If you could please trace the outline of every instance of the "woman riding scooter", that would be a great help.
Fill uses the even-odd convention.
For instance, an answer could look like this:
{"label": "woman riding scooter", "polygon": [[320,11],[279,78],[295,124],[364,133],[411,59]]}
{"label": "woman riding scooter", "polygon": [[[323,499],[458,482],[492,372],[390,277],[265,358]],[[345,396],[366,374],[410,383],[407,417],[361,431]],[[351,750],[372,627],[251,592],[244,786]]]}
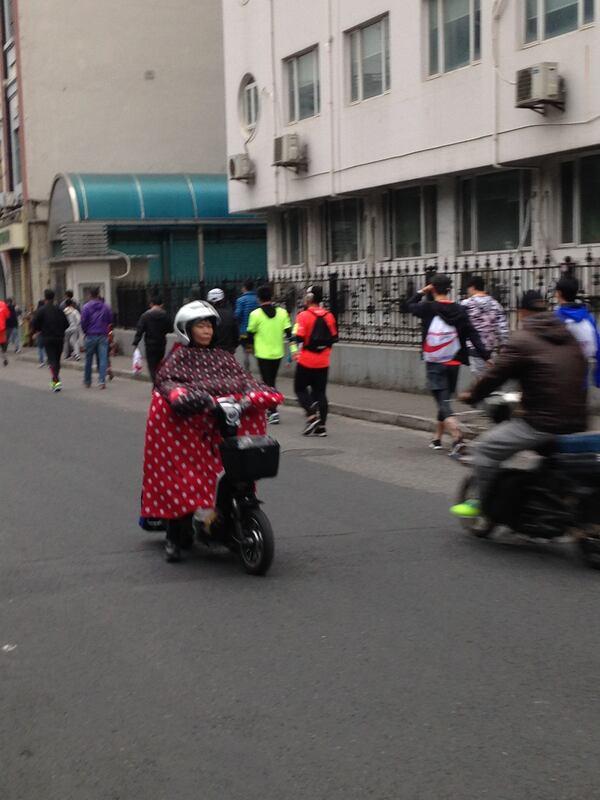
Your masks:
{"label": "woman riding scooter", "polygon": [[168,562],[181,560],[181,550],[192,541],[192,515],[204,510],[205,525],[210,525],[211,512],[215,507],[218,480],[223,470],[219,447],[222,439],[215,415],[217,397],[232,396],[237,400],[245,396],[252,404],[242,421],[240,434],[263,435],[266,430],[266,411],[275,407],[284,400],[282,395],[269,387],[258,383],[237,361],[231,354],[212,345],[219,315],[208,302],[195,301],[183,306],[176,315],[174,327],[178,342],[158,371],[147,421],[141,517],[167,520],[165,554]]}

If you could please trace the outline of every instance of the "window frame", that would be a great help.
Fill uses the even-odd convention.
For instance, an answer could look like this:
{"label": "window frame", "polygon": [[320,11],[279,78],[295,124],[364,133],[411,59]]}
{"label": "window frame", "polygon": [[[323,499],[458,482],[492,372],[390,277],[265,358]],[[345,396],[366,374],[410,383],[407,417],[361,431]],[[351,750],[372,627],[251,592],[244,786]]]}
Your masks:
{"label": "window frame", "polygon": [[[491,250],[479,250],[478,205],[477,182],[479,178],[491,175],[499,175],[501,171],[497,170],[493,172],[489,171],[462,176],[458,179],[456,195],[458,252],[462,255],[469,255],[500,252],[513,252],[519,250],[518,245],[514,248],[495,248]],[[519,243],[522,237],[527,216],[527,201],[531,202],[533,191],[530,174],[527,170],[516,167],[512,171],[519,173]],[[469,184],[471,185],[469,201],[470,205],[468,223],[470,231],[470,246],[466,248],[465,235],[465,218],[464,187]],[[530,212],[529,235],[529,243],[524,245],[520,250],[532,250],[532,216]],[[529,198],[525,197],[527,188],[529,186]],[[505,172],[509,170],[501,170]]]}
{"label": "window frame", "polygon": [[[347,100],[349,105],[355,105],[391,93],[391,56],[390,33],[390,12],[381,15],[350,29],[345,32],[347,60],[347,66],[346,73],[348,77]],[[363,48],[363,33],[366,29],[383,22],[381,32],[381,61],[382,91],[377,94],[364,97]],[[356,62],[358,67],[357,76],[357,95],[354,99],[352,95],[354,42],[357,42],[356,55]]]}
{"label": "window frame", "polygon": [[[322,265],[354,263],[360,263],[365,260],[366,242],[365,217],[365,197],[339,197],[327,200],[320,207],[321,249]],[[357,259],[337,261],[333,260],[331,209],[333,204],[353,200],[356,204]]]}
{"label": "window frame", "polygon": [[[311,119],[320,115],[321,109],[320,53],[319,52],[319,45],[316,44],[308,48],[284,59],[283,61],[284,69],[284,84],[287,90],[287,125],[292,125],[307,119]],[[314,113],[303,117],[300,116],[300,90],[298,78],[298,65],[299,59],[310,54],[314,54],[313,75],[313,84],[315,101],[314,108]],[[293,115],[290,106],[290,102],[292,91],[294,103]],[[290,67],[292,68],[293,74],[293,87],[291,86],[290,75]]]}
{"label": "window frame", "polygon": [[238,91],[238,114],[241,131],[245,138],[249,141],[255,136],[260,120],[261,110],[260,91],[258,83],[254,75],[250,73],[246,73],[241,80]]}
{"label": "window frame", "polygon": [[2,8],[2,14],[3,46],[5,49],[11,46],[14,42],[14,20],[15,10],[12,0],[1,0]]}
{"label": "window frame", "polygon": [[[455,72],[462,69],[480,64],[482,60],[482,0],[469,0],[469,62],[447,70],[445,65],[446,57],[446,50],[444,20],[444,5],[447,0],[425,0],[425,6],[426,20],[425,24],[426,40],[426,46],[424,50],[426,54],[426,79],[431,79]],[[435,29],[437,33],[437,68],[434,72],[431,68],[431,36],[433,29],[431,25],[431,9],[433,2],[437,6],[437,24]],[[475,23],[478,14],[479,24]]]}
{"label": "window frame", "polygon": [[546,0],[535,0],[537,7],[536,37],[528,40],[527,35],[527,0],[522,0],[521,15],[521,31],[522,45],[524,48],[534,46],[546,41],[586,29],[596,24],[596,19],[600,0],[595,0],[593,10],[593,18],[589,21],[585,21],[584,17],[586,0],[577,0],[578,12],[578,19],[577,26],[568,31],[548,37],[546,35]]}
{"label": "window frame", "polygon": [[[384,240],[383,244],[384,254],[383,260],[408,260],[416,258],[429,258],[439,255],[439,242],[438,231],[439,217],[438,213],[439,197],[438,186],[435,181],[428,181],[420,184],[394,187],[384,193],[382,204],[382,212],[384,216]],[[420,253],[413,255],[398,255],[398,244],[396,234],[396,227],[397,201],[399,193],[417,189],[419,193],[419,235]],[[426,194],[432,189],[434,190],[435,204],[435,250],[431,251],[427,248],[428,242],[427,210],[426,206],[427,202]]]}
{"label": "window frame", "polygon": [[[581,179],[582,171],[582,163],[584,158],[595,157],[600,159],[600,150],[596,150],[577,156],[566,156],[559,161],[557,183],[558,187],[557,228],[560,232],[558,244],[558,248],[577,247],[592,247],[600,244],[600,238],[596,241],[584,242],[582,234],[583,218],[581,197],[582,191]],[[562,182],[562,172],[563,166],[569,163],[573,165],[571,195],[572,215],[571,223],[573,236],[573,241],[563,241],[563,206],[564,200]]]}
{"label": "window frame", "polygon": [[[281,256],[281,267],[297,267],[306,265],[307,216],[305,209],[300,207],[291,207],[281,211],[279,218],[279,244]],[[300,258],[297,263],[290,258],[291,254],[290,218],[292,214],[297,214],[299,251]]]}

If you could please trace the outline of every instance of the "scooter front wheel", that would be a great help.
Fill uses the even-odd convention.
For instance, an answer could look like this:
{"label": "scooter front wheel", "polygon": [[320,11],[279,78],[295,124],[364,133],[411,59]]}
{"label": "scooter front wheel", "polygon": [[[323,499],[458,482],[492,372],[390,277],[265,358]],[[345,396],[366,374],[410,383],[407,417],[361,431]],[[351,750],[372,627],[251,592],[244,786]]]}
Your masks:
{"label": "scooter front wheel", "polygon": [[246,572],[253,575],[265,575],[271,566],[274,556],[274,534],[269,519],[260,508],[245,510],[241,520],[241,542],[239,546],[239,554],[241,563]]}

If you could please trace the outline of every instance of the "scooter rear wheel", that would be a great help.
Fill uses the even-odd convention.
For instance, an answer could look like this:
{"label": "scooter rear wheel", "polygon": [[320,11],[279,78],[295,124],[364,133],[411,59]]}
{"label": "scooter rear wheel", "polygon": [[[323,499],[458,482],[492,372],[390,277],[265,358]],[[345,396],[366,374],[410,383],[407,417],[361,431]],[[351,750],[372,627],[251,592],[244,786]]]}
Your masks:
{"label": "scooter rear wheel", "polygon": [[[472,518],[460,518],[460,522],[463,529],[470,534],[479,538],[486,538],[490,536],[495,527],[495,523],[484,517],[474,517]],[[478,493],[475,487],[475,477],[469,474],[462,482],[459,489],[456,503],[462,503],[470,499],[474,499],[478,497]]]}
{"label": "scooter rear wheel", "polygon": [[241,563],[246,572],[253,575],[265,575],[271,566],[274,555],[274,534],[269,519],[261,509],[256,508],[245,511],[241,521],[241,543],[239,547],[239,555]]}

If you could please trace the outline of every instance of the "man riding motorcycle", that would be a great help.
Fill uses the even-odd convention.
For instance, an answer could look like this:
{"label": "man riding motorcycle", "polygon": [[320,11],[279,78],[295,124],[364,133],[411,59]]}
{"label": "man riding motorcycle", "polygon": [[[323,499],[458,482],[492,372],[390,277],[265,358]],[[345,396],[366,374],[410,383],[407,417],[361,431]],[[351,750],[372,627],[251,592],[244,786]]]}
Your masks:
{"label": "man riding motorcycle", "polygon": [[547,312],[547,306],[539,292],[531,290],[523,293],[518,314],[522,328],[513,334],[493,364],[468,392],[461,394],[460,399],[472,405],[477,404],[508,380],[517,380],[522,388],[521,410],[514,418],[495,427],[477,440],[474,452],[474,471],[477,477],[478,496],[452,507],[450,512],[459,517],[470,518],[485,515],[486,501],[502,463],[517,453],[526,450],[535,450],[551,442],[555,436],[580,432],[587,429],[587,364],[579,344],[563,322],[553,314]]}
{"label": "man riding motorcycle", "polygon": [[218,482],[223,469],[219,448],[222,438],[215,416],[216,398],[232,395],[236,400],[246,397],[251,403],[241,422],[240,434],[263,435],[266,430],[266,410],[275,407],[284,400],[282,395],[256,381],[238,362],[232,354],[212,346],[219,317],[217,311],[206,301],[194,301],[183,306],[175,316],[174,328],[178,342],[162,364],[157,374],[147,421],[141,515],[143,519],[167,520],[165,552],[168,561],[180,561],[181,549],[191,540],[192,514],[204,509],[208,518],[215,505]]}

